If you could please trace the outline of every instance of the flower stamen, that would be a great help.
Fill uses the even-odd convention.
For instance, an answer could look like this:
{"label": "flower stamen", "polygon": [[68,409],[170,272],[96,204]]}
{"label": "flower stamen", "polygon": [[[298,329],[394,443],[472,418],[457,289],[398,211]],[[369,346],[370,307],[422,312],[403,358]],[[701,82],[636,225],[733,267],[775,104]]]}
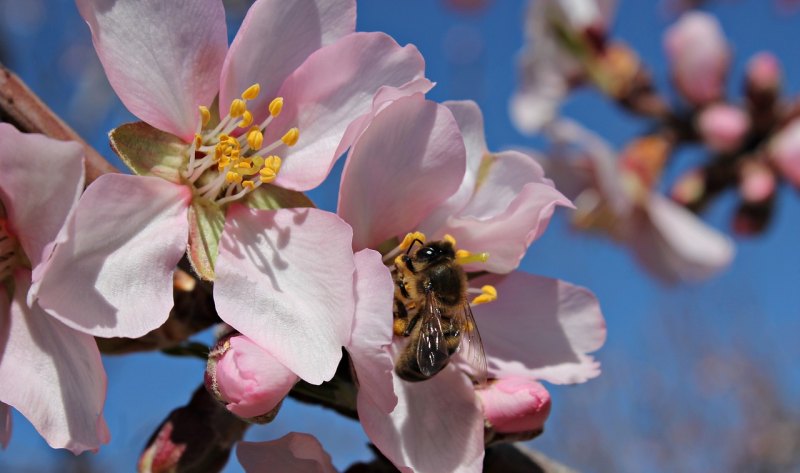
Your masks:
{"label": "flower stamen", "polygon": [[188,150],[188,165],[182,172],[182,176],[194,185],[198,182],[195,193],[220,205],[236,200],[253,191],[263,184],[273,182],[277,177],[281,167],[281,157],[270,153],[282,146],[294,146],[299,138],[299,128],[293,127],[285,132],[281,138],[265,147],[264,142],[265,131],[275,117],[281,113],[285,100],[281,97],[274,98],[268,105],[269,114],[260,125],[253,125],[254,115],[248,108],[248,102],[257,98],[260,92],[260,84],[253,84],[242,93],[240,98],[232,100],[228,109],[228,114],[211,130],[206,129],[211,120],[211,113],[207,107],[199,107],[199,122],[195,136]]}

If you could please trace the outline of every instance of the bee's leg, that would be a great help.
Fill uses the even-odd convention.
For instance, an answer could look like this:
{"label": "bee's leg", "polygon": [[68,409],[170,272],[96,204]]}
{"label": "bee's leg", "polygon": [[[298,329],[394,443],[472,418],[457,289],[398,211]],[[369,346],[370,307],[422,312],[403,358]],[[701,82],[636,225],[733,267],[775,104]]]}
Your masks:
{"label": "bee's leg", "polygon": [[394,301],[395,304],[393,324],[393,332],[395,336],[407,336],[405,333],[410,321],[408,312],[404,303],[400,300],[396,298]]}
{"label": "bee's leg", "polygon": [[406,337],[410,336],[411,333],[418,322],[421,316],[421,314],[417,313],[416,315],[411,318],[406,327],[403,333],[403,336]]}
{"label": "bee's leg", "polygon": [[416,272],[413,265],[413,262],[410,256],[406,255],[402,255],[402,261],[411,273],[415,273]]}

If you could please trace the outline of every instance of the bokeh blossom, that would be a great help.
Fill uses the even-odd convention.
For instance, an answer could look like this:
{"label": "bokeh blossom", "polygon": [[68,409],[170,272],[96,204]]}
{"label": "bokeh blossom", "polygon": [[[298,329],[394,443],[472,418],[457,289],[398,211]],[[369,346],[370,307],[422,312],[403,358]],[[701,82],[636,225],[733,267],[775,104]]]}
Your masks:
{"label": "bokeh blossom", "polygon": [[[102,412],[106,391],[106,378],[96,343],[91,335],[65,325],[40,306],[38,293],[47,287],[38,283],[44,278],[56,284],[73,276],[51,267],[51,256],[54,246],[62,241],[61,229],[76,204],[84,183],[83,150],[79,143],[58,141],[39,135],[21,133],[8,124],[0,124],[0,164],[3,170],[0,174],[0,377],[4,380],[0,385],[0,444],[6,445],[11,433],[10,406],[22,413],[52,447],[69,449],[75,454],[96,449],[110,438]],[[37,185],[44,173],[51,177],[44,185]]]}
{"label": "bokeh blossom", "polygon": [[[454,102],[441,105],[425,100],[421,93],[399,97],[389,93],[376,97],[372,121],[360,131],[348,156],[342,176],[338,213],[354,227],[354,248],[380,248],[391,262],[393,251],[406,233],[422,230],[430,240],[453,236],[459,249],[476,254],[490,252],[488,260],[477,259],[465,269],[490,271],[469,284],[477,287],[495,286],[498,300],[474,307],[492,379],[513,376],[563,383],[583,382],[599,374],[599,366],[588,353],[601,347],[605,338],[605,325],[594,296],[586,290],[560,281],[514,272],[528,246],[542,234],[556,206],[570,206],[569,201],[557,191],[534,160],[519,152],[490,153],[485,145],[481,113],[473,102]],[[386,405],[374,402],[387,396],[358,396],[359,418],[372,441],[398,468],[419,471],[480,471],[484,448],[484,415],[466,364],[456,360],[430,379],[415,384],[402,381],[391,368],[405,340],[393,339],[389,315],[381,325],[373,324],[373,337],[387,344],[382,357],[365,358],[351,352],[361,390],[373,391],[390,379],[398,402],[387,416]],[[358,363],[370,363],[369,373],[381,374],[380,379],[370,375],[366,382]]]}
{"label": "bokeh blossom", "polygon": [[313,209],[284,209],[312,205],[300,192],[317,186],[349,144],[343,137],[349,123],[369,111],[373,94],[384,85],[398,87],[423,77],[424,61],[413,46],[400,47],[384,33],[355,33],[355,1],[349,0],[286,1],[258,0],[252,5],[229,49],[222,0],[159,2],[78,0],[79,9],[92,30],[93,42],[113,88],[131,112],[144,121],[111,131],[112,146],[137,175],[103,175],[88,188],[67,227],[65,241],[53,255],[53,265],[64,271],[68,266],[73,276],[41,294],[43,304],[67,325],[100,336],[139,337],[163,324],[172,305],[171,273],[185,252],[198,275],[214,281],[215,306],[223,320],[264,348],[300,377],[315,384],[332,376],[349,336],[353,313],[353,259],[350,228],[335,215]]}
{"label": "bokeh blossom", "polygon": [[561,102],[565,100],[570,90],[588,75],[587,64],[593,57],[604,54],[605,40],[616,4],[615,0],[536,0],[529,3],[525,24],[525,45],[518,60],[519,86],[511,100],[510,107],[511,117],[516,127],[526,133],[535,133],[557,116]]}
{"label": "bokeh blossom", "polygon": [[577,210],[573,222],[580,228],[602,232],[629,247],[639,262],[654,275],[667,282],[695,281],[707,278],[728,266],[733,258],[735,250],[731,240],[708,225],[682,206],[659,194],[654,187],[670,146],[660,137],[645,137],[635,142],[624,151],[621,160],[604,140],[571,121],[561,120],[550,126],[548,131],[554,143],[553,153],[547,160],[547,168],[561,189],[576,202]]}

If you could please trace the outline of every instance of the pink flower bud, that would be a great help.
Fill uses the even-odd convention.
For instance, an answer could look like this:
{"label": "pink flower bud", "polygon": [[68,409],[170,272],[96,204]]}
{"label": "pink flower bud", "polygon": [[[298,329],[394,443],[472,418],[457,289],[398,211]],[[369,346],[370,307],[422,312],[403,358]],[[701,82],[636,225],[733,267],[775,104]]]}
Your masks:
{"label": "pink flower bud", "polygon": [[776,180],[772,169],[760,161],[748,160],[742,166],[740,170],[740,175],[739,192],[745,202],[752,203],[758,203],[763,202],[770,198],[774,195],[776,188]]}
{"label": "pink flower bud", "polygon": [[230,412],[243,419],[260,423],[271,421],[283,399],[292,388],[299,378],[270,354],[243,335],[235,335],[220,340],[210,354],[206,374],[206,387]]}
{"label": "pink flower bud", "polygon": [[747,84],[748,88],[760,93],[771,92],[775,92],[780,88],[782,72],[779,60],[772,54],[768,52],[761,52],[752,57],[748,63],[746,69]]}
{"label": "pink flower bud", "polygon": [[530,379],[518,377],[510,377],[492,381],[490,385],[485,388],[476,391],[482,401],[485,417],[495,431],[502,433],[513,433],[541,431],[550,412],[551,404],[549,393],[543,385]]}
{"label": "pink flower bud", "polygon": [[706,145],[713,150],[721,152],[735,151],[741,145],[750,128],[750,120],[748,115],[737,107],[725,104],[715,104],[704,109],[699,116],[697,122],[698,131]]}
{"label": "pink flower bud", "polygon": [[682,95],[690,102],[696,105],[702,105],[722,97],[726,73],[728,69],[730,57],[729,48],[718,21],[711,15],[700,12],[690,12],[683,15],[680,20],[665,32],[664,45],[672,67],[673,80]]}
{"label": "pink flower bud", "polygon": [[783,176],[787,179],[794,185],[800,187],[800,119],[796,119],[790,123],[776,134],[772,138],[768,146],[768,153],[770,158],[781,172]]}

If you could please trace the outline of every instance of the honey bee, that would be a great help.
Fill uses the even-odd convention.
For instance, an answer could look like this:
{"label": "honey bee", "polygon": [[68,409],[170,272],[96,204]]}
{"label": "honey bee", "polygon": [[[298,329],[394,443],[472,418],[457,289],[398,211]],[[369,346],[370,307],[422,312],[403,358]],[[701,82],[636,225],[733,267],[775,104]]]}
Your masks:
{"label": "honey bee", "polygon": [[481,384],[485,383],[487,368],[484,351],[471,308],[467,298],[467,275],[456,259],[456,252],[453,242],[446,239],[425,244],[420,240],[415,240],[405,253],[395,258],[395,283],[394,334],[411,339],[396,361],[395,371],[403,379],[409,381],[423,381],[435,375],[447,365],[451,357],[460,348],[465,360],[472,366],[474,378]]}

